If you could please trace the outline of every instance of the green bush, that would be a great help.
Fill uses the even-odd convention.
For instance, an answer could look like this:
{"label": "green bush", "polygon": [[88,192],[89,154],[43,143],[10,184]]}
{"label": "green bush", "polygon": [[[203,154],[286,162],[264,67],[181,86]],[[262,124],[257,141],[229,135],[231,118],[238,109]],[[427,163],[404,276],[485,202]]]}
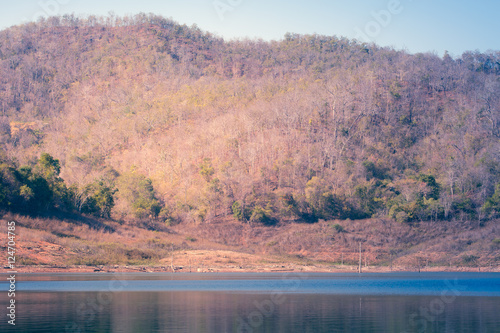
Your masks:
{"label": "green bush", "polygon": [[464,255],[463,257],[462,255],[462,260],[464,263],[469,265],[476,264],[478,259],[480,258],[479,256],[471,255]]}
{"label": "green bush", "polygon": [[335,224],[332,226],[338,233],[342,233],[346,232],[345,228],[339,224]]}
{"label": "green bush", "polygon": [[474,218],[477,212],[476,211],[476,207],[474,202],[469,198],[463,195],[461,196],[457,196],[452,203],[451,209],[453,215],[457,216],[462,213],[463,214],[464,214],[469,218]]}
{"label": "green bush", "polygon": [[252,211],[252,213],[250,219],[251,222],[258,222],[264,224],[272,224],[276,221],[272,218],[272,211],[268,208],[265,209],[259,206],[256,206]]}
{"label": "green bush", "polygon": [[410,221],[410,217],[407,212],[403,211],[398,211],[394,216],[394,218],[397,222],[402,223],[408,222]]}
{"label": "green bush", "polygon": [[197,239],[191,236],[186,236],[186,241],[192,242],[196,242],[197,240]]}
{"label": "green bush", "polygon": [[234,218],[240,221],[246,221],[250,219],[252,211],[247,207],[242,207],[242,205],[239,201],[235,201],[231,207]]}
{"label": "green bush", "polygon": [[482,211],[486,214],[488,218],[494,218],[500,216],[500,183],[496,185],[494,194],[489,198],[488,198],[484,204],[481,208]]}
{"label": "green bush", "polygon": [[243,211],[239,202],[237,201],[235,201],[232,205],[232,207],[231,207],[234,218],[241,221],[243,220]]}
{"label": "green bush", "polygon": [[333,192],[330,187],[325,184],[325,181],[317,177],[313,177],[307,184],[305,190],[305,200],[307,204],[308,211],[302,212],[305,215],[310,214],[317,219],[323,219],[327,220],[334,219],[359,219],[366,218],[367,214],[353,206],[351,202],[353,198],[346,198],[346,196],[342,194],[338,194]]}
{"label": "green bush", "polygon": [[278,202],[279,212],[280,216],[286,217],[294,219],[297,218],[300,214],[299,204],[298,204],[293,195],[294,194],[288,193],[283,193],[285,194],[280,194],[278,198]]}
{"label": "green bush", "polygon": [[389,172],[389,168],[374,163],[370,161],[364,161],[362,164],[365,170],[366,174],[366,180],[370,180],[374,178],[382,180],[386,179],[391,178],[388,173]]}

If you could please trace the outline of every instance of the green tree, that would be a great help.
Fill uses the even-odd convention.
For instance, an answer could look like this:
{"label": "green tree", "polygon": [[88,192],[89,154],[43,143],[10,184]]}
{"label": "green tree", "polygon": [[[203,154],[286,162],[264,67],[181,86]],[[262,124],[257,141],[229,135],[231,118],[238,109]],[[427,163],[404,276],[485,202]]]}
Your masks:
{"label": "green tree", "polygon": [[318,218],[326,219],[341,218],[339,219],[348,218],[357,218],[357,215],[350,204],[346,199],[332,192],[328,187],[323,180],[315,176],[306,184],[305,197],[313,215]]}
{"label": "green tree", "polygon": [[5,163],[0,163],[0,207],[7,210],[18,209],[18,207],[22,198],[20,195],[20,188],[24,186],[20,180],[20,176],[16,169],[12,167]]}
{"label": "green tree", "polygon": [[425,183],[427,187],[427,193],[421,193],[422,196],[427,199],[431,198],[435,200],[439,200],[441,189],[441,187],[439,183],[438,183],[433,175],[420,174],[418,177],[418,180]]}
{"label": "green tree", "polygon": [[268,225],[274,224],[276,221],[272,217],[272,212],[273,214],[271,207],[267,206],[268,207],[263,208],[260,206],[256,206],[252,211],[252,213],[250,217],[250,221],[252,222],[256,222]]}
{"label": "green tree", "polygon": [[383,208],[386,201],[388,197],[392,194],[384,188],[387,181],[373,180],[372,181],[356,186],[354,190],[354,199],[360,218],[364,218],[373,216],[379,209]]}
{"label": "green tree", "polygon": [[250,210],[246,207],[242,206],[242,205],[239,201],[235,201],[232,205],[231,209],[234,217],[235,218],[240,221],[247,221],[250,217],[251,210]]}
{"label": "green tree", "polygon": [[37,173],[33,172],[32,168],[28,166],[25,166],[18,169],[22,184],[22,205],[19,210],[31,213],[36,213],[53,207],[53,192],[48,182],[44,177]]}
{"label": "green tree", "polygon": [[148,217],[157,218],[161,210],[162,206],[157,198],[156,199],[154,188],[151,179],[135,172],[134,172],[119,176],[118,183],[118,194],[122,200],[123,200],[128,204],[130,212],[137,218],[146,218]]}
{"label": "green tree", "polygon": [[[59,160],[46,153],[43,153],[31,171],[32,175],[30,176],[31,181],[39,183],[37,186],[44,186],[43,181],[36,178],[41,178],[45,180],[49,188],[47,195],[47,197],[50,197],[50,202],[49,206],[65,210],[71,210],[71,195],[63,179],[59,177],[61,168]],[[39,198],[35,200],[40,200],[40,195]]]}
{"label": "green tree", "polygon": [[212,165],[211,159],[207,158],[204,158],[202,163],[200,165],[200,175],[204,178],[206,182],[211,182],[212,178],[213,174],[214,176],[215,171]]}
{"label": "green tree", "polygon": [[80,211],[83,213],[90,214],[106,218],[110,218],[112,209],[114,206],[114,195],[117,190],[105,185],[103,181],[97,181],[86,186],[84,191],[85,197],[80,207]]}
{"label": "green tree", "polygon": [[498,183],[495,188],[495,191],[493,195],[487,199],[483,206],[481,207],[482,211],[486,214],[488,218],[494,218],[500,216],[500,183]]}
{"label": "green tree", "polygon": [[46,153],[42,153],[35,166],[34,171],[39,174],[48,181],[52,181],[58,178],[61,169],[59,160],[54,158],[50,155]]}

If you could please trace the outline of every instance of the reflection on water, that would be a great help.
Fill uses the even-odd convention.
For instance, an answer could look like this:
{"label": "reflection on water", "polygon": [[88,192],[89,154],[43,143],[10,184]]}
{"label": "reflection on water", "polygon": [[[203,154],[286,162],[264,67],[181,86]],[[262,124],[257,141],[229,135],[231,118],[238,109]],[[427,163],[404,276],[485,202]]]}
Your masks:
{"label": "reflection on water", "polygon": [[498,314],[500,303],[499,298],[473,297],[458,297],[444,308],[431,297],[404,297],[378,296],[372,297],[286,294],[281,304],[273,304],[267,295],[235,294],[202,292],[122,292],[113,294],[103,301],[98,293],[35,293],[22,295],[19,299],[18,332],[174,332],[498,332],[500,321]]}
{"label": "reflection on water", "polygon": [[[500,297],[457,296],[460,292],[444,288],[433,296],[394,296],[382,295],[366,296],[313,293],[263,292],[259,293],[211,291],[130,291],[125,288],[119,292],[72,292],[20,292],[16,298],[18,306],[16,332],[218,332],[412,332],[500,332]],[[310,284],[317,284],[317,279],[304,278],[300,284],[305,287]],[[0,331],[5,332],[7,327],[4,320],[0,325]],[[241,284],[252,283],[238,275]],[[131,280],[138,280],[137,276],[127,276]],[[58,275],[57,280],[66,280]],[[144,279],[145,284],[152,282]],[[270,283],[276,283],[271,277]]]}

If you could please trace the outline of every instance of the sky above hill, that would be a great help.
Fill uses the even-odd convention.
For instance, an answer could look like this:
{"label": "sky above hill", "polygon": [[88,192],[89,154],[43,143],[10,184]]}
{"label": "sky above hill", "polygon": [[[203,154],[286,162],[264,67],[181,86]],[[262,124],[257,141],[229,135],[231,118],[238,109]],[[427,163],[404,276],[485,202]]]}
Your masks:
{"label": "sky above hill", "polygon": [[343,36],[398,49],[405,49],[411,53],[422,52],[435,52],[441,56],[446,49],[452,56],[460,56],[465,50],[475,51],[500,50],[500,21],[497,16],[500,11],[500,0],[318,0],[314,1],[294,0],[122,0],[0,0],[0,29],[30,21],[35,21],[41,16],[61,15],[74,13],[79,16],[92,15],[108,15],[111,11],[120,16],[142,12],[158,14],[172,19],[180,23],[190,25],[195,24],[202,29],[228,39],[245,37],[280,40],[286,32]]}

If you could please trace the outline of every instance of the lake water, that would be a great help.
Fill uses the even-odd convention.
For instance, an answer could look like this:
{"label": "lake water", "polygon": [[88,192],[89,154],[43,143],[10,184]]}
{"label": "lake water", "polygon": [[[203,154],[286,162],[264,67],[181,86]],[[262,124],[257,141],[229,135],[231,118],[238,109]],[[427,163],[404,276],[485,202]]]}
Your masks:
{"label": "lake water", "polygon": [[[0,332],[253,332],[484,332],[500,332],[500,273],[421,273],[355,274],[280,273],[266,274],[212,273],[208,274],[104,273],[87,274],[17,274],[16,297],[16,324],[15,329],[6,323],[8,282],[0,282],[0,298],[3,311]],[[4,273],[2,281],[7,280]]]}

